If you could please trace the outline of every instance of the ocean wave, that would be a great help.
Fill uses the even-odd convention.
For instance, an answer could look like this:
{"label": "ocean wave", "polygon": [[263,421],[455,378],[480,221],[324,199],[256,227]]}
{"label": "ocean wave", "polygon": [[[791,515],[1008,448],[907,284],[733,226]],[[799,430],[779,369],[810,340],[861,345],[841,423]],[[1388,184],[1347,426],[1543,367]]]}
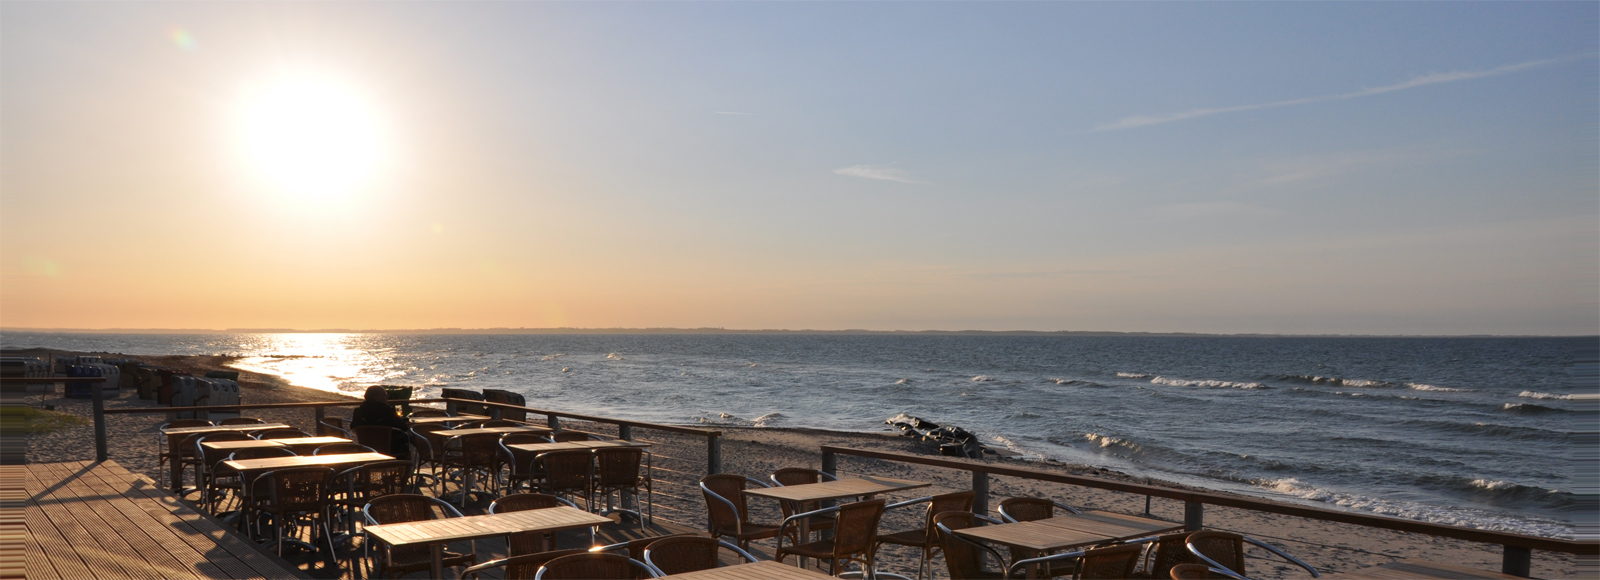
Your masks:
{"label": "ocean wave", "polygon": [[908,378],[902,378],[897,380],[894,384],[900,385],[909,384],[913,382],[913,380]]}
{"label": "ocean wave", "polygon": [[1142,379],[1146,378],[1150,378],[1152,375],[1141,373],[1137,373],[1117,372],[1116,377],[1127,378]]}
{"label": "ocean wave", "polygon": [[1417,383],[1404,383],[1406,387],[1415,390],[1438,392],[1468,392],[1472,389],[1441,387],[1432,385]]}
{"label": "ocean wave", "polygon": [[624,360],[622,356],[616,352],[612,352],[607,354],[605,358],[611,360]]}
{"label": "ocean wave", "polygon": [[[1274,492],[1304,500],[1328,503],[1352,509],[1390,516],[1422,521],[1481,529],[1547,536],[1571,538],[1575,531],[1570,524],[1549,519],[1508,516],[1502,513],[1476,509],[1434,505],[1408,501],[1386,500],[1318,488],[1304,483],[1295,478],[1260,479],[1250,482],[1255,486]],[[1507,484],[1501,489],[1510,490],[1521,486]],[[1484,480],[1486,485],[1506,483]],[[1487,490],[1486,486],[1477,488]]]}
{"label": "ocean wave", "polygon": [[971,381],[976,382],[991,382],[997,380],[993,378],[985,375],[978,375],[971,378]]}
{"label": "ocean wave", "polygon": [[1567,440],[1571,435],[1566,432],[1531,427],[1515,426],[1483,422],[1467,423],[1443,420],[1414,419],[1401,422],[1400,425],[1413,426],[1467,434],[1523,440]]}
{"label": "ocean wave", "polygon": [[542,356],[540,360],[543,361],[553,361],[561,357],[566,356],[565,354],[561,354],[553,354]]}
{"label": "ocean wave", "polygon": [[1084,438],[1104,449],[1110,449],[1116,451],[1120,451],[1130,455],[1142,455],[1145,451],[1143,446],[1137,443],[1121,438],[1110,436],[1105,436],[1094,433],[1086,433]]}
{"label": "ocean wave", "polygon": [[774,423],[780,422],[788,417],[779,412],[772,412],[760,416],[752,420],[751,423],[757,427],[767,427]]}
{"label": "ocean wave", "polygon": [[1545,393],[1530,391],[1522,391],[1517,396],[1521,398],[1527,398],[1543,400],[1575,400],[1593,398],[1592,396],[1579,395],[1573,394],[1559,394]]}
{"label": "ocean wave", "polygon": [[1253,382],[1248,383],[1214,380],[1192,380],[1178,379],[1156,376],[1150,382],[1156,384],[1160,384],[1172,386],[1216,388],[1229,388],[1255,390],[1270,388],[1261,383]]}
{"label": "ocean wave", "polygon": [[1516,414],[1530,414],[1567,413],[1572,411],[1530,403],[1504,403],[1502,407],[1504,411]]}
{"label": "ocean wave", "polygon": [[1090,381],[1075,379],[1070,379],[1050,377],[1045,379],[1047,381],[1059,385],[1072,385],[1079,386],[1104,387],[1104,385]]}

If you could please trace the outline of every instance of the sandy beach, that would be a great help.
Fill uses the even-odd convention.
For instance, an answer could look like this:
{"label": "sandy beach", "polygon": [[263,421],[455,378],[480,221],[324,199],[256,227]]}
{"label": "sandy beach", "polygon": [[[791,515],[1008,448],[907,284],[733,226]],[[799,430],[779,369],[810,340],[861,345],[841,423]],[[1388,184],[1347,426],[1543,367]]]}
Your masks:
{"label": "sandy beach", "polygon": [[[1207,527],[1236,531],[1271,542],[1326,573],[1348,571],[1401,558],[1421,558],[1498,572],[1501,562],[1501,547],[1455,540],[1210,506],[1205,511]],[[926,453],[920,445],[893,433],[853,433],[800,429],[719,427],[724,432],[722,452],[724,471],[763,478],[776,468],[794,466],[820,467],[819,445],[827,445]],[[1000,477],[991,480],[991,508],[1006,496],[1047,496],[1075,506],[1136,514],[1145,512],[1147,497],[1077,487]],[[107,426],[111,458],[134,472],[157,479],[157,428],[166,418],[159,414],[108,415]],[[968,472],[843,457],[840,472],[905,478],[934,483],[928,493],[971,488]],[[27,460],[31,463],[94,459],[93,426],[86,424],[28,438]],[[290,385],[275,377],[243,371],[240,380],[243,404],[354,400],[341,395]],[[635,432],[636,436],[654,441],[657,457],[703,457],[703,439],[657,431]],[[148,363],[198,374],[210,370],[228,370],[229,357],[129,356]],[[1572,578],[1581,575],[1576,557],[1535,551],[1532,572],[1536,578]],[[254,410],[246,414],[314,431],[313,413],[310,409]],[[1078,475],[1135,480],[1127,475],[1090,466],[1028,460],[1027,466]],[[89,400],[63,398],[57,393],[28,397],[31,403],[54,406],[57,411],[90,418]],[[1306,577],[1302,570],[1277,560],[1252,560],[1251,575],[1266,578]],[[696,496],[665,497],[657,495],[664,508],[657,514],[703,514],[702,500]],[[888,548],[879,557],[893,571],[914,575],[916,557],[911,550]],[[1157,498],[1150,503],[1150,514],[1160,518],[1182,522],[1182,504]],[[882,530],[914,528],[922,513],[908,510],[885,516]],[[154,402],[141,400],[131,388],[107,401],[107,408],[154,407]],[[611,427],[566,424],[572,427],[612,433]],[[349,409],[329,409],[329,417],[348,417]],[[773,520],[774,514],[757,513],[757,520]],[[543,404],[560,410],[559,400]],[[700,527],[701,520],[679,522]],[[1018,459],[991,458],[985,461],[1014,461]]]}

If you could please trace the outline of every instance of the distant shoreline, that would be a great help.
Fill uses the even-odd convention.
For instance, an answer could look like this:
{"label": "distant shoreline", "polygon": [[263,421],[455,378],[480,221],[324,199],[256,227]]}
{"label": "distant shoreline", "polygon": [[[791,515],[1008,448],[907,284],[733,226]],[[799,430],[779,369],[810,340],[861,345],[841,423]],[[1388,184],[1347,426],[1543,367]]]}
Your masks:
{"label": "distant shoreline", "polygon": [[209,329],[142,329],[0,328],[0,333],[95,334],[351,334],[500,335],[665,335],[682,334],[705,335],[833,335],[856,336],[886,335],[915,336],[985,336],[1172,337],[1291,338],[1593,338],[1600,339],[1600,334],[1548,335],[1482,334],[1443,335],[1375,334],[1306,334],[1143,332],[1097,331],[973,330],[877,330],[855,329],[822,330],[802,329],[654,328],[483,328],[473,329],[451,328],[417,329],[299,329],[265,328]]}

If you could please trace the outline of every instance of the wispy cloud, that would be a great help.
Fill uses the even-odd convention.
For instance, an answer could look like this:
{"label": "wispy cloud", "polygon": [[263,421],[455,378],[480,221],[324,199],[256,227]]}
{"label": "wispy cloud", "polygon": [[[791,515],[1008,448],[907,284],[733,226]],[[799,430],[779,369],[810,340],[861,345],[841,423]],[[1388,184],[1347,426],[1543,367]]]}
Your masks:
{"label": "wispy cloud", "polygon": [[754,113],[741,112],[725,111],[713,111],[714,114],[725,115],[738,115],[743,116],[754,115]]}
{"label": "wispy cloud", "polygon": [[1114,122],[1096,126],[1092,131],[1110,131],[1137,128],[1222,114],[1350,99],[1371,96],[1426,86],[1477,79],[1508,74],[1574,60],[1572,57],[1532,61],[1484,70],[1427,74],[1399,83],[1344,93],[1238,106],[1200,109],[1162,115],[1134,115]]}
{"label": "wispy cloud", "polygon": [[1282,215],[1281,211],[1245,203],[1229,201],[1217,201],[1171,204],[1156,208],[1150,221],[1159,222],[1170,222],[1196,220],[1217,220],[1238,218],[1249,219],[1269,219]]}
{"label": "wispy cloud", "polygon": [[893,167],[872,165],[855,165],[834,170],[834,173],[841,175],[911,184],[931,185],[929,182],[914,179],[908,172]]}

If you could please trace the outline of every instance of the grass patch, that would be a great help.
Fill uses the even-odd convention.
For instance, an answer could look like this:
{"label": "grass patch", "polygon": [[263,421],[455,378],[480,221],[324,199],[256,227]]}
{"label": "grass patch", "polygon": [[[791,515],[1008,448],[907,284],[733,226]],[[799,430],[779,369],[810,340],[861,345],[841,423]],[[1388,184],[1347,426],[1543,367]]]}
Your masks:
{"label": "grass patch", "polygon": [[87,420],[72,414],[41,409],[30,406],[7,405],[0,408],[0,432],[8,436],[28,436],[46,434],[63,428],[88,424]]}

